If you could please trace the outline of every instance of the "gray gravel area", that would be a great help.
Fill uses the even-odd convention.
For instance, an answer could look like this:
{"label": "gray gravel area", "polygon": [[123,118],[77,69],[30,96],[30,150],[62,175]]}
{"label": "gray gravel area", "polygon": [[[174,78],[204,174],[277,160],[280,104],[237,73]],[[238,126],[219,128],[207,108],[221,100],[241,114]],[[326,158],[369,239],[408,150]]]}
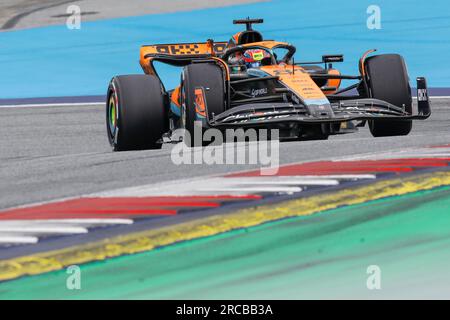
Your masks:
{"label": "gray gravel area", "polygon": [[118,0],[80,0],[76,1],[72,0],[0,0],[0,31],[31,28],[36,27],[52,25],[65,24],[67,19],[67,10],[69,5],[77,5],[81,8],[82,21],[89,21],[112,18],[183,11],[187,11],[205,8],[220,7],[241,4],[260,2],[267,0],[130,0],[126,1]]}

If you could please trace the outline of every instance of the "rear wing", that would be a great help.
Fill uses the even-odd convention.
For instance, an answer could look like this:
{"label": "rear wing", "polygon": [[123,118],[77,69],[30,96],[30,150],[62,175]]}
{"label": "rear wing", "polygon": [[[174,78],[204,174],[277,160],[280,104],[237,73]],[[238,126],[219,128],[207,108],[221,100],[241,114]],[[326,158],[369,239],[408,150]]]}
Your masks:
{"label": "rear wing", "polygon": [[146,74],[157,75],[156,71],[153,64],[156,61],[179,67],[181,67],[192,63],[192,61],[197,60],[207,59],[213,56],[220,56],[225,52],[228,42],[213,42],[212,40],[208,40],[208,42],[194,43],[163,44],[149,45],[142,46],[140,50],[140,65]]}
{"label": "rear wing", "polygon": [[196,59],[200,59],[209,57],[213,55],[220,56],[225,50],[228,42],[214,42],[193,43],[165,44],[147,45],[141,46],[140,53],[141,63],[145,60],[156,60],[172,64],[179,65],[182,61],[187,62]]}

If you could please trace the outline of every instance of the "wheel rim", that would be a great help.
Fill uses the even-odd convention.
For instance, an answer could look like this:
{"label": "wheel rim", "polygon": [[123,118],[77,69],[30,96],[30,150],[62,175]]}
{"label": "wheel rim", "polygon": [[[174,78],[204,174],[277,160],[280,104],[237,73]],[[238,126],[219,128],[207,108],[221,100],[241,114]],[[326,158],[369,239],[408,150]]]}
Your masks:
{"label": "wheel rim", "polygon": [[114,137],[115,135],[116,130],[117,126],[117,107],[116,103],[115,94],[116,93],[112,92],[108,103],[108,124],[111,136]]}

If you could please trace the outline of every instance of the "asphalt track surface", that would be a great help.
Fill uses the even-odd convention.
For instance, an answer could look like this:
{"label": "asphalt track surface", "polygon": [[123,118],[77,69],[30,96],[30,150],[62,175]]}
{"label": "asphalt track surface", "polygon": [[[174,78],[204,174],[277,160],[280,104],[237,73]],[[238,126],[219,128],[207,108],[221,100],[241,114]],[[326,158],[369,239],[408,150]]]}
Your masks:
{"label": "asphalt track surface", "polygon": [[[171,151],[174,145],[165,145],[162,150],[152,151],[112,152],[106,139],[104,106],[96,105],[71,107],[67,106],[0,108],[0,200],[0,209],[120,188],[193,177],[223,173],[259,167],[257,165],[174,165],[171,159]],[[331,137],[328,141],[285,142],[280,144],[280,164],[327,159],[335,159],[355,154],[384,152],[431,145],[448,144],[450,140],[450,99],[434,98],[432,102],[433,113],[430,119],[423,121],[416,121],[410,135],[403,137],[373,138],[367,128],[360,129],[357,133]]]}

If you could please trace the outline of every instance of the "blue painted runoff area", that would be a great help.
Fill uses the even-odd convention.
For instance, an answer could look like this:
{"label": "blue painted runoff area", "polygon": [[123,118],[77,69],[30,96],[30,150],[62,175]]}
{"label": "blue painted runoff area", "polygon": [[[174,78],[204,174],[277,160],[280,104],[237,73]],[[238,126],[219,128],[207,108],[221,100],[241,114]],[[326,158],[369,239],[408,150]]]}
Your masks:
{"label": "blue painted runoff area", "polygon": [[[267,2],[193,11],[120,18],[81,23],[81,30],[69,30],[65,25],[6,32],[0,32],[0,99],[39,97],[88,96],[104,95],[109,81],[114,75],[138,73],[142,72],[138,62],[140,45],[144,44],[204,41],[210,37],[217,41],[226,40],[243,27],[231,24],[235,18],[253,17],[264,18],[266,23],[255,27],[268,39],[290,42],[297,46],[296,61],[319,60],[322,54],[344,53],[346,61],[338,66],[344,73],[357,73],[357,63],[359,58],[367,49],[378,48],[380,53],[400,53],[406,58],[412,85],[416,76],[426,76],[430,87],[450,87],[450,69],[448,61],[450,53],[450,11],[447,0],[376,0],[275,0]],[[371,29],[367,28],[368,7],[373,4],[379,5],[381,16],[381,29]],[[174,87],[179,81],[179,69],[161,66],[160,72],[167,87]]]}

